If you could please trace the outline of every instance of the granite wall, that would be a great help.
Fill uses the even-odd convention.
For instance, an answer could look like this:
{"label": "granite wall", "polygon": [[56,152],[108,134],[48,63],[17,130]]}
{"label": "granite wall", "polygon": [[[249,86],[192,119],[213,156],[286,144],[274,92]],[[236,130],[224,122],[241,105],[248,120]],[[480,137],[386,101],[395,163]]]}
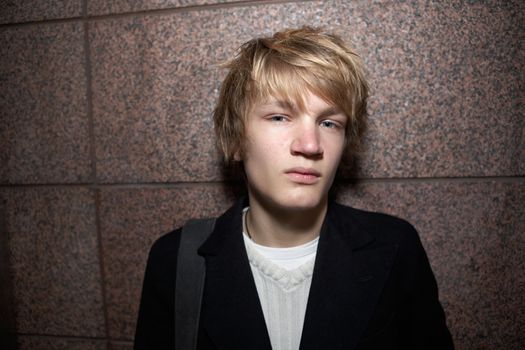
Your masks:
{"label": "granite wall", "polygon": [[215,65],[230,56],[238,45],[255,35],[304,24],[323,26],[352,41],[366,61],[372,88],[370,124],[364,157],[353,171],[344,170],[339,193],[340,202],[362,208],[383,211],[406,218],[418,228],[440,286],[440,295],[458,349],[522,349],[525,345],[525,142],[524,120],[525,4],[521,1],[316,1],[116,0],[22,1],[0,2],[0,190],[3,225],[0,252],[8,252],[0,268],[3,292],[1,309],[13,314],[19,349],[131,349],[146,254],[154,239],[189,218],[220,214],[233,199],[236,183],[224,178],[214,143],[210,116],[224,72]]}

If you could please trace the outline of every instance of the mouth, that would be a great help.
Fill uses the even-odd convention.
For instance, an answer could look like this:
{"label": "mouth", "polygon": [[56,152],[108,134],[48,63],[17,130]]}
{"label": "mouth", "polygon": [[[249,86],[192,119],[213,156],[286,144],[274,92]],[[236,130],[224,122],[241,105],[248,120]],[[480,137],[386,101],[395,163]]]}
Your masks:
{"label": "mouth", "polygon": [[289,179],[293,182],[301,184],[313,184],[317,182],[321,176],[319,172],[313,169],[308,168],[296,167],[297,168],[292,168],[285,171],[285,173]]}

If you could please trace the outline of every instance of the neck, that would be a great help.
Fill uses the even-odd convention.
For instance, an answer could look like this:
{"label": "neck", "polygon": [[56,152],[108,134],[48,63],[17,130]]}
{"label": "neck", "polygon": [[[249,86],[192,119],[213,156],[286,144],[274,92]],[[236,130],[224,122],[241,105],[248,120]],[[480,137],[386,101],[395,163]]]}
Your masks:
{"label": "neck", "polygon": [[284,208],[277,208],[270,206],[265,206],[258,201],[250,199],[250,209],[247,214],[246,219],[246,227],[252,240],[261,245],[272,247],[291,247],[300,245],[308,242],[314,239],[319,235],[321,228],[327,209],[327,200],[324,200],[318,207],[298,210],[288,210]]}

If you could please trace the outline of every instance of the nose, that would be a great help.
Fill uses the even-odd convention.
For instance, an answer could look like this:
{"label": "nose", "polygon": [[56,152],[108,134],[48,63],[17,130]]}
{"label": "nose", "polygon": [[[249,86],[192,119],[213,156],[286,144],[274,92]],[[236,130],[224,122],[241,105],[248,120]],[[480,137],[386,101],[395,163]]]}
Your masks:
{"label": "nose", "polygon": [[308,125],[303,125],[296,130],[291,146],[291,151],[292,155],[301,155],[310,158],[318,158],[322,157],[323,153],[323,149],[321,143],[319,131],[315,124],[306,124]]}

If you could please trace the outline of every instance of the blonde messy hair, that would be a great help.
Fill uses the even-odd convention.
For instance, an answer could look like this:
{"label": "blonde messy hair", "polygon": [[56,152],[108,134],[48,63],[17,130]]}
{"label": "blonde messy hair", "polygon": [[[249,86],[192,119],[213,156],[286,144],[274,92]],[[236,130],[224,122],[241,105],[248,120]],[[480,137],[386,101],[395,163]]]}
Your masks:
{"label": "blonde messy hair", "polygon": [[306,27],[297,29],[290,29],[275,33],[272,37],[264,37],[251,40],[242,45],[234,59],[224,65],[230,70],[222,85],[219,99],[214,112],[214,122],[219,146],[227,163],[234,159],[235,154],[242,153],[245,137],[244,121],[255,103],[266,100],[271,96],[294,102],[303,111],[305,104],[304,98],[310,91],[327,102],[336,106],[344,112],[348,119],[346,131],[347,151],[354,152],[358,149],[364,127],[367,110],[368,85],[365,79],[363,64],[359,56],[336,35],[325,33],[321,29]]}

